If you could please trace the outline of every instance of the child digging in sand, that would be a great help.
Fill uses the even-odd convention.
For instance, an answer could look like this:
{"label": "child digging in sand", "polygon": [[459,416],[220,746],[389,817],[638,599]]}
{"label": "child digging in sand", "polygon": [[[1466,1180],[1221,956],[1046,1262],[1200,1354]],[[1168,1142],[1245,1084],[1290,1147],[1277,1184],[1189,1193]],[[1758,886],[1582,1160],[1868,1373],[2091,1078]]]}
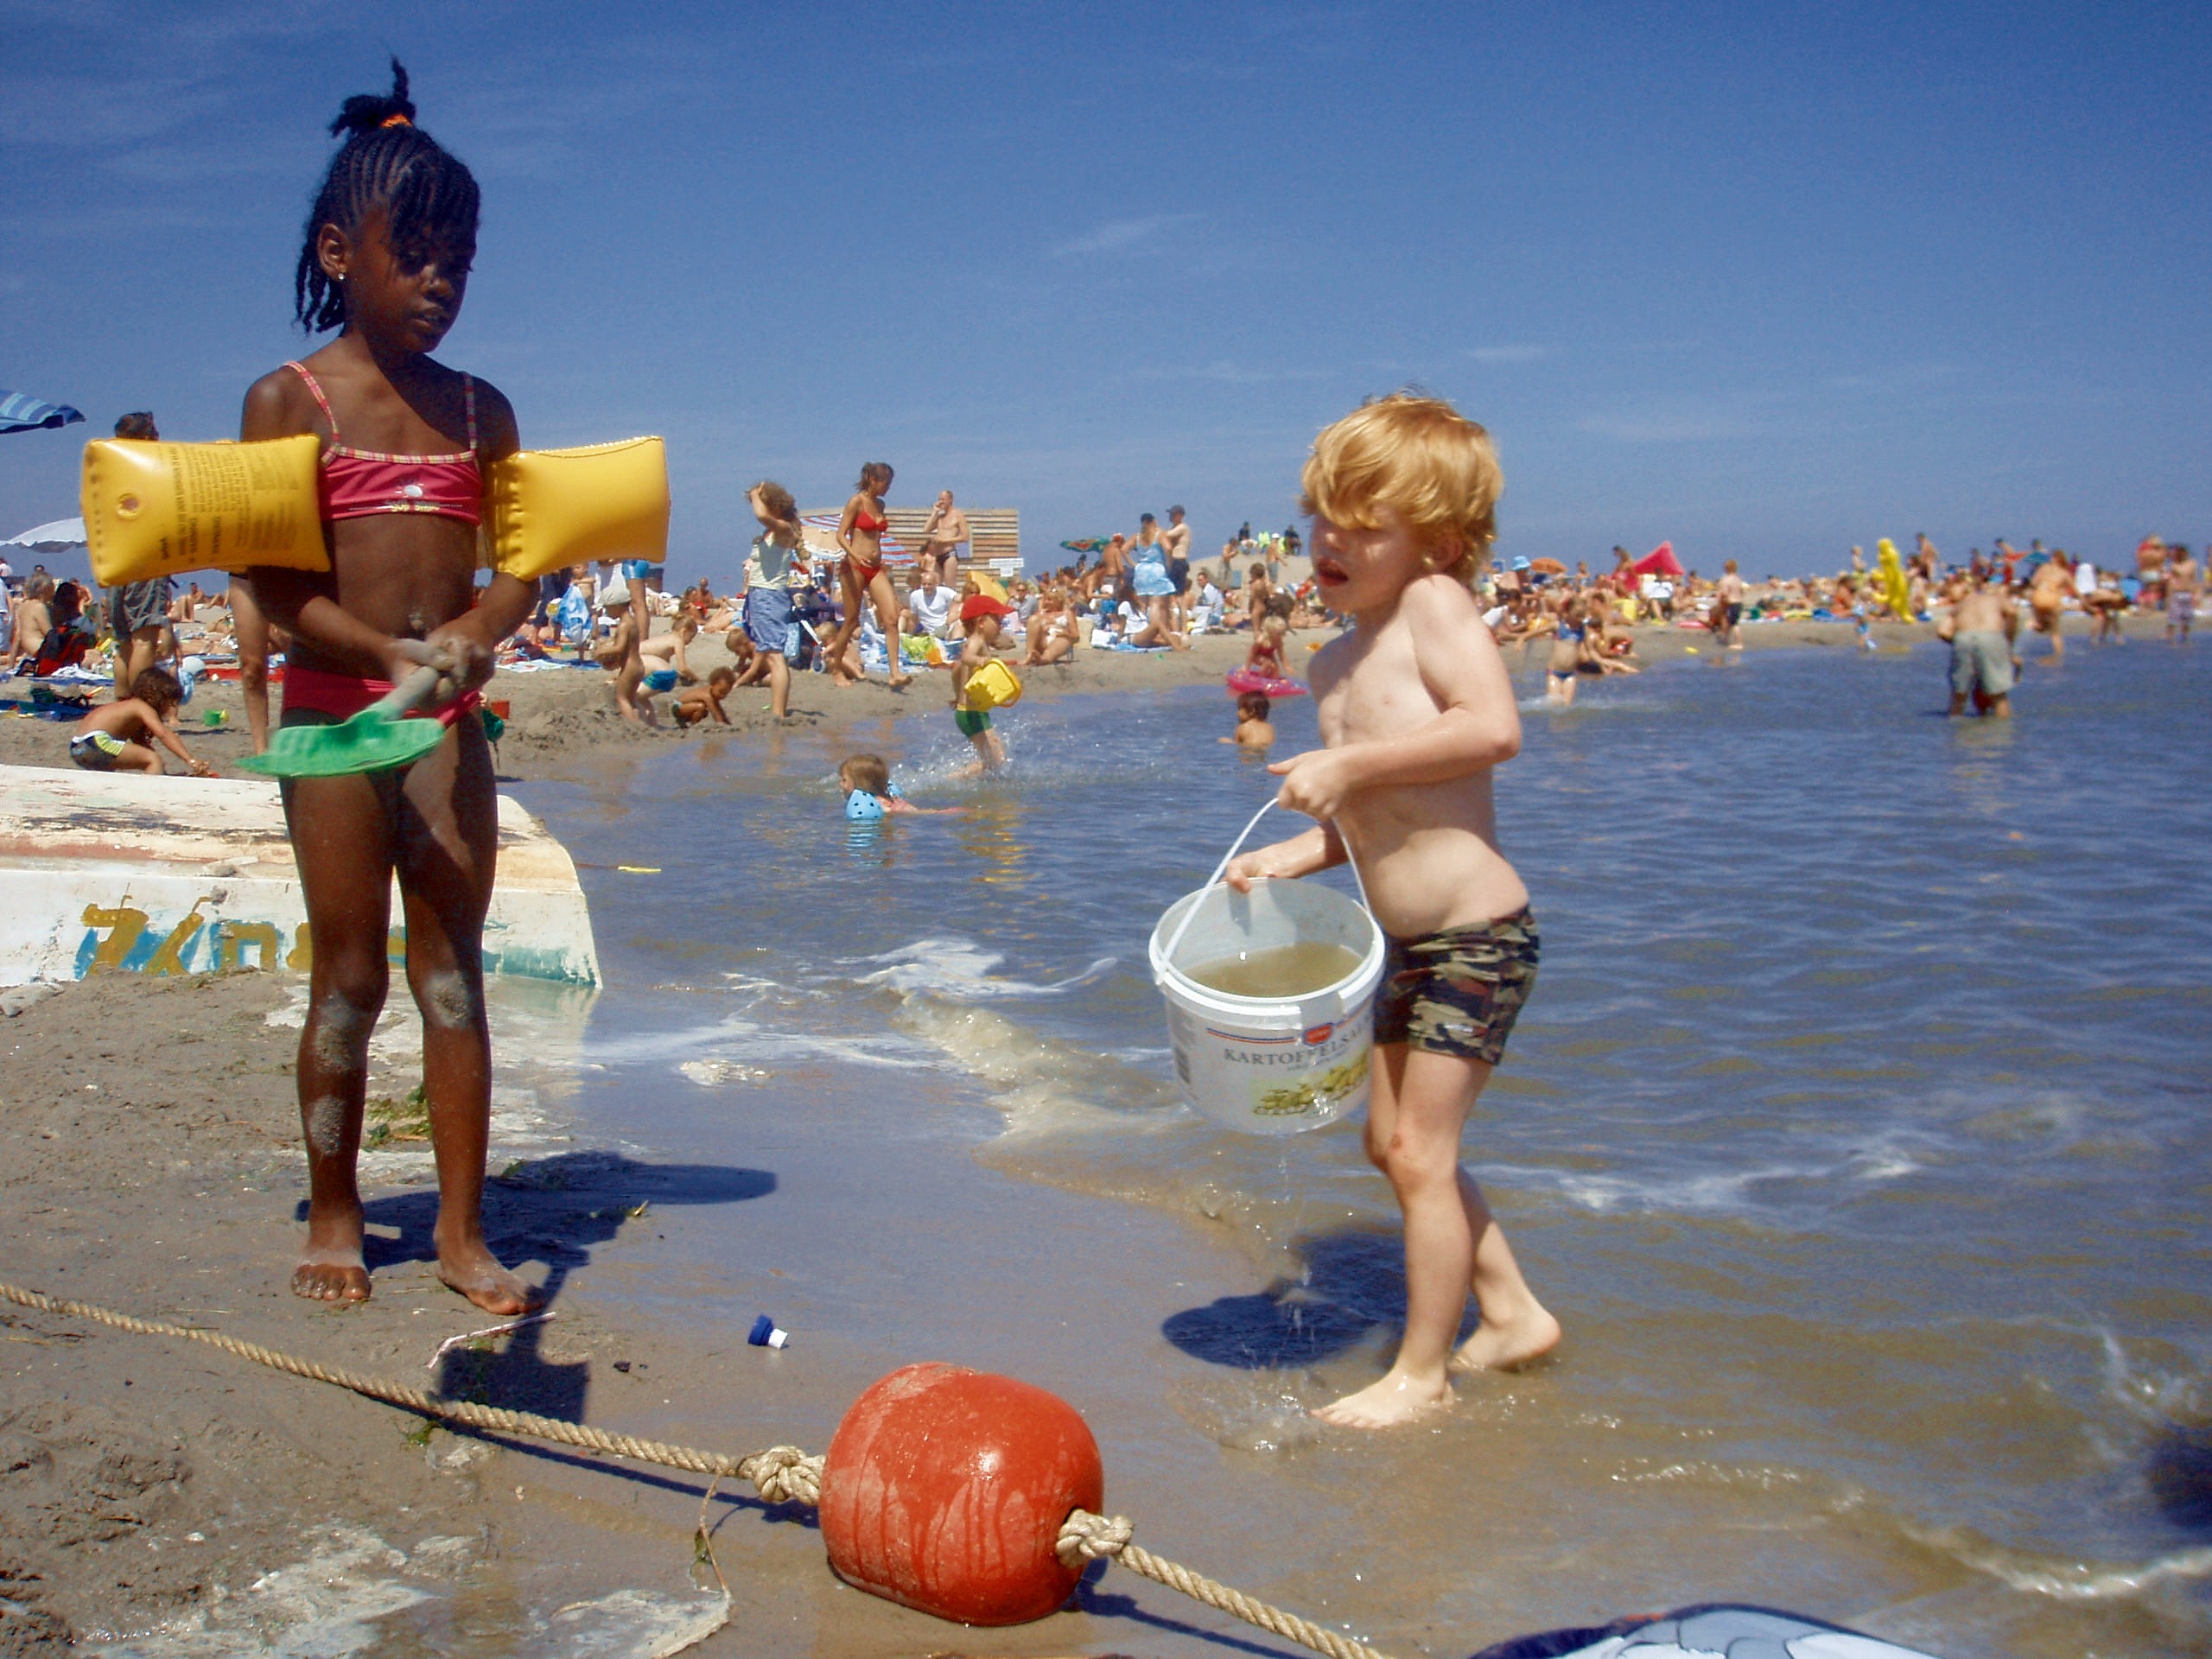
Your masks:
{"label": "child digging in sand", "polygon": [[491,1051],[483,994],[482,936],[498,851],[497,799],[477,690],[492,675],[494,648],[531,614],[534,586],[496,574],[480,599],[474,581],[485,498],[483,465],[519,448],[514,413],[500,392],[429,356],[456,320],[476,248],[479,188],[467,169],[415,124],[404,73],[395,61],[392,94],[350,98],[332,131],[345,136],[308,216],[296,273],[296,315],[310,334],[343,326],[335,340],[255,382],[245,401],[241,437],[251,442],[310,433],[320,438],[328,572],[257,568],[250,575],[255,597],[291,638],[280,725],[329,725],[363,710],[420,665],[440,668],[443,741],[426,756],[402,770],[288,780],[283,796],[314,940],[307,1011],[296,1068],[308,1163],[308,1238],[290,1284],[300,1297],[355,1302],[371,1295],[357,1175],[369,1039],[388,991],[389,893],[396,874],[404,907],[407,982],[423,1017],[424,1081],[440,1192],[434,1236],[440,1278],[483,1309],[508,1317],[534,1306],[537,1294],[490,1253],[480,1218],[489,1125]]}
{"label": "child digging in sand", "polygon": [[722,703],[737,684],[739,676],[728,667],[718,667],[711,671],[705,683],[688,688],[677,695],[671,704],[671,714],[677,727],[687,727],[709,721],[724,725],[731,724]]}
{"label": "child digging in sand", "polygon": [[128,696],[93,710],[79,722],[69,745],[70,756],[79,767],[92,771],[135,771],[162,776],[164,766],[150,743],[159,743],[185,762],[194,777],[213,777],[213,768],[190,753],[168,723],[183,700],[181,683],[165,670],[151,667],[141,670],[130,683]]}
{"label": "child digging in sand", "polygon": [[[1325,747],[1274,763],[1281,804],[1319,821],[1306,834],[1237,857],[1226,873],[1232,887],[1309,874],[1352,859],[1389,945],[1376,1002],[1366,1152],[1389,1179],[1404,1215],[1408,1300],[1405,1332],[1395,1363],[1381,1380],[1317,1411],[1329,1421],[1370,1428],[1405,1422],[1450,1402],[1449,1370],[1516,1367],[1552,1351],[1560,1327],[1531,1293],[1475,1181],[1459,1164],[1460,1135],[1535,979],[1539,939],[1522,882],[1498,849],[1491,774],[1521,746],[1513,687],[1471,591],[1495,534],[1494,505],[1503,481],[1487,433],[1441,401],[1402,393],[1369,404],[1320,434],[1303,472],[1303,509],[1313,515],[1312,557],[1325,602],[1354,626],[1315,656],[1311,677]],[[1482,1322],[1456,1353],[1452,1344],[1471,1289]]]}

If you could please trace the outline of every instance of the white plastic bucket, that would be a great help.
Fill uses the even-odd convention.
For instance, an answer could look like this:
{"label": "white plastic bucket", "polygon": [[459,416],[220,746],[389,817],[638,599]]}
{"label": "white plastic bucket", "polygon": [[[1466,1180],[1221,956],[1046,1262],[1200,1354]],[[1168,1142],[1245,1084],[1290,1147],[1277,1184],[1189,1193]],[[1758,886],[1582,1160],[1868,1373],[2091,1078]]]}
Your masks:
{"label": "white plastic bucket", "polygon": [[[1327,887],[1300,880],[1268,880],[1243,894],[1221,884],[1222,873],[1259,821],[1257,814],[1205,887],[1171,905],[1151,935],[1148,955],[1154,979],[1163,995],[1178,1077],[1193,1108],[1226,1127],[1256,1135],[1287,1135],[1321,1127],[1364,1106],[1370,1092],[1373,995],[1382,974],[1386,941],[1366,906]],[[1291,999],[1262,999],[1230,995],[1197,983],[1182,970],[1244,954],[1304,942],[1333,943],[1357,954],[1358,968],[1333,984]]]}

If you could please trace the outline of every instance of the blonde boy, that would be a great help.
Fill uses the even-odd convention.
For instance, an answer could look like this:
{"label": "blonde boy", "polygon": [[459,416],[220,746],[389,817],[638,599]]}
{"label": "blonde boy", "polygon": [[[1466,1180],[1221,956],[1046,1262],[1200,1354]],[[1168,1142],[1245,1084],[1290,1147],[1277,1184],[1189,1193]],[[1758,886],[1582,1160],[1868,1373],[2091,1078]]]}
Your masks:
{"label": "blonde boy", "polygon": [[[1521,731],[1512,686],[1471,588],[1495,534],[1494,507],[1503,481],[1487,433],[1440,400],[1402,394],[1371,402],[1320,434],[1303,472],[1302,510],[1313,515],[1312,562],[1324,601],[1355,626],[1317,654],[1310,672],[1325,747],[1274,763],[1281,804],[1319,820],[1314,830],[1236,859],[1228,878],[1241,891],[1256,880],[1300,877],[1353,859],[1390,944],[1377,1001],[1367,1154],[1389,1178],[1404,1215],[1409,1306],[1396,1361],[1380,1381],[1318,1410],[1329,1421],[1371,1428],[1407,1421],[1451,1401],[1448,1370],[1522,1365],[1553,1350],[1560,1327],[1529,1290],[1474,1180],[1459,1165],[1459,1136],[1535,980],[1539,940],[1522,882],[1497,847],[1491,769],[1517,753]],[[1465,1345],[1452,1346],[1471,1289],[1482,1322]]]}

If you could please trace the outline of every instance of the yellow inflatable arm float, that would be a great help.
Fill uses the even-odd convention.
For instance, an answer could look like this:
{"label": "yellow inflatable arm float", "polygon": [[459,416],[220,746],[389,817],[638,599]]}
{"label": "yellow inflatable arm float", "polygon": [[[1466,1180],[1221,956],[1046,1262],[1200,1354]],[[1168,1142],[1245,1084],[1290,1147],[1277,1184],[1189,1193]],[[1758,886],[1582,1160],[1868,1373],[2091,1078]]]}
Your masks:
{"label": "yellow inflatable arm float", "polygon": [[327,571],[329,561],[318,512],[317,480],[321,441],[311,434],[251,443],[188,443],[109,439],[86,445],[80,497],[93,575],[99,584],[111,587],[202,569],[240,570],[255,564]]}
{"label": "yellow inflatable arm float", "polygon": [[[109,588],[205,568],[239,571],[256,565],[327,572],[330,563],[319,510],[320,440],[311,434],[263,442],[189,443],[97,439],[86,445],[81,501],[94,580]],[[524,451],[489,465],[486,535],[492,567],[526,582],[573,564],[607,559],[664,560],[670,507],[664,446],[658,436],[563,450]]]}
{"label": "yellow inflatable arm float", "polygon": [[528,582],[577,563],[616,559],[664,563],[671,507],[664,440],[651,436],[563,450],[523,451],[489,467],[491,566],[500,572]]}

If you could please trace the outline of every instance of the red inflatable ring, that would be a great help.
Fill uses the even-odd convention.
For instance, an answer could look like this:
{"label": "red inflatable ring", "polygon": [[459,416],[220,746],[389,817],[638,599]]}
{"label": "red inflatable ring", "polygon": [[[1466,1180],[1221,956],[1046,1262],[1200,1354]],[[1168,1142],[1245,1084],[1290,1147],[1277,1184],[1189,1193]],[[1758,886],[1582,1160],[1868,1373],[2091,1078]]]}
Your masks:
{"label": "red inflatable ring", "polygon": [[832,1568],[854,1586],[942,1618],[977,1626],[1010,1624],[1044,1618],[1065,1603],[1082,1573],[1062,1564],[1054,1552],[1059,1529],[1071,1510],[1103,1509],[1103,1471],[1096,1443],[1080,1415],[1060,1399],[1030,1384],[943,1363],[905,1367],[872,1385],[848,1411],[827,1449],[818,1518]]}
{"label": "red inflatable ring", "polygon": [[1230,671],[1225,677],[1225,682],[1231,694],[1257,693],[1273,699],[1279,699],[1308,695],[1308,689],[1304,683],[1293,680],[1266,676],[1247,669],[1240,668]]}

